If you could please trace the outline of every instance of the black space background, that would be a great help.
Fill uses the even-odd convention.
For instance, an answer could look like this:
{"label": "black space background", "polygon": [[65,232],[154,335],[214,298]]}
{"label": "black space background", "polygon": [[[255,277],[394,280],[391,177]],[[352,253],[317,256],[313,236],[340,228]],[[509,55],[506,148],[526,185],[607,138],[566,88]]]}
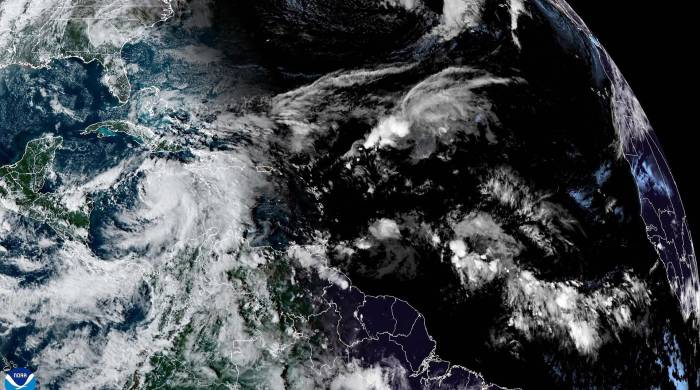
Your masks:
{"label": "black space background", "polygon": [[700,55],[696,13],[684,2],[678,1],[660,2],[633,0],[568,0],[569,4],[575,9],[611,55],[634,90],[659,137],[680,191],[694,238],[695,244],[700,237],[700,185],[695,183],[700,176],[700,149],[698,133],[698,119],[700,112],[700,100],[697,93],[700,70],[694,57]]}

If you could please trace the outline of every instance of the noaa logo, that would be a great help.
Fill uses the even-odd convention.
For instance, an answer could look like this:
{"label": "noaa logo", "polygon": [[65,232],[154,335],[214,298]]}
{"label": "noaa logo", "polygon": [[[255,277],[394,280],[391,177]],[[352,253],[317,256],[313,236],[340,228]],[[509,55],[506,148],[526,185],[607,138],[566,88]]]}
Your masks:
{"label": "noaa logo", "polygon": [[33,373],[29,370],[25,368],[12,368],[7,374],[4,379],[4,389],[7,390],[36,390],[36,381]]}

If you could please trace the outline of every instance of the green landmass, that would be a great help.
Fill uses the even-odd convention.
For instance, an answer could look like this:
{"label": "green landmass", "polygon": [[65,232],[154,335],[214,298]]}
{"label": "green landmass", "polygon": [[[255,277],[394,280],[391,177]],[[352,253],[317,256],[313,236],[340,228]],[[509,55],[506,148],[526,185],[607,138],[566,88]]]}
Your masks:
{"label": "green landmass", "polygon": [[123,4],[110,0],[2,0],[3,8],[22,10],[22,12],[10,12],[2,15],[4,28],[0,28],[0,68],[14,64],[29,65],[39,67],[48,66],[52,59],[79,58],[86,62],[98,61],[103,65],[104,73],[103,82],[121,103],[128,101],[130,94],[130,85],[124,61],[121,57],[121,48],[127,43],[147,35],[151,26],[172,16],[174,12],[170,1],[132,2],[135,4]]}
{"label": "green landmass", "polygon": [[44,222],[61,235],[78,239],[85,239],[89,222],[88,212],[67,210],[54,194],[41,192],[47,175],[53,164],[56,150],[61,147],[63,141],[61,137],[50,136],[29,141],[20,160],[10,165],[0,166],[0,203],[7,208],[33,219]]}
{"label": "green landmass", "polygon": [[128,121],[118,120],[109,120],[95,123],[85,128],[81,134],[85,135],[90,134],[96,134],[98,138],[113,137],[120,133],[132,137],[134,141],[155,153],[164,152],[177,152],[182,150],[182,148],[166,140],[160,140],[153,132],[146,128],[132,123]]}
{"label": "green landmass", "polygon": [[[232,319],[204,311],[197,313],[172,334],[172,346],[149,356],[147,372],[136,372],[123,389],[230,389],[251,390],[268,388],[275,379],[270,377],[271,373],[278,375],[280,367],[284,367],[290,376],[296,370],[303,370],[315,350],[319,350],[326,341],[319,338],[317,332],[310,328],[308,317],[322,310],[314,306],[310,292],[295,282],[291,275],[301,273],[286,259],[279,260],[256,268],[245,266],[235,267],[227,272],[228,280],[240,294],[239,299],[231,305],[236,305],[245,325],[246,335],[241,345],[244,352],[251,341],[259,353],[252,361],[221,353],[222,334]],[[178,278],[188,278],[194,273],[195,261],[199,254],[198,250],[182,258],[178,266]],[[267,342],[278,339],[280,348],[272,352]]]}

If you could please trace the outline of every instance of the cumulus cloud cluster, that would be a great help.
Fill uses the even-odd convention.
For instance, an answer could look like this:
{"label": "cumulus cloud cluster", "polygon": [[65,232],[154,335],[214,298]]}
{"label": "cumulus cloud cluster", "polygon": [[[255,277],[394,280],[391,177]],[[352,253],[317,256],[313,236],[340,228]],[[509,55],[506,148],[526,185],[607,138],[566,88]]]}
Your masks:
{"label": "cumulus cloud cluster", "polygon": [[490,100],[479,92],[481,88],[509,84],[515,80],[507,78],[496,77],[486,72],[475,69],[454,67],[445,69],[419,83],[404,95],[396,111],[389,116],[381,119],[378,124],[367,136],[362,145],[366,148],[380,148],[411,149],[411,155],[416,160],[427,158],[434,153],[439,144],[448,144],[454,141],[456,137],[472,136],[476,138],[482,138],[488,143],[497,143],[497,137],[491,128],[498,125],[498,119],[493,112]]}
{"label": "cumulus cloud cluster", "polygon": [[345,365],[330,384],[330,390],[392,390],[409,389],[410,386],[407,380],[407,371],[396,359],[392,358],[387,360],[381,364],[376,364],[369,367],[364,367],[359,361],[352,361]]}
{"label": "cumulus cloud cluster", "polygon": [[[520,261],[519,256],[526,245],[512,235],[505,232],[497,218],[485,212],[472,212],[453,224],[454,237],[449,243],[452,264],[466,291],[477,291],[495,280],[503,282],[505,286],[503,300],[509,314],[508,325],[518,331],[527,339],[543,338],[551,340],[565,340],[581,354],[594,356],[601,345],[616,338],[619,333],[627,331],[636,332],[644,328],[633,320],[633,313],[645,312],[650,307],[650,292],[644,281],[628,273],[624,273],[622,283],[607,282],[595,288],[585,287],[583,281],[576,279],[561,281],[548,281]],[[547,249],[551,248],[551,242],[565,240],[561,231],[573,229],[575,222],[563,209],[541,197],[535,197],[530,189],[511,171],[499,171],[485,182],[484,191],[525,218],[528,224],[536,223],[547,228],[540,231],[531,242],[542,245]],[[534,233],[519,228],[517,233]]]}

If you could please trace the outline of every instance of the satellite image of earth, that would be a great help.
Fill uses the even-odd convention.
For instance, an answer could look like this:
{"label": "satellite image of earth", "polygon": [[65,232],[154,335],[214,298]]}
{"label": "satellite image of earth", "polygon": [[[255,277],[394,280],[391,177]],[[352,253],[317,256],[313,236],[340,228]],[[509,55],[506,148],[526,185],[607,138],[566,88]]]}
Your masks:
{"label": "satellite image of earth", "polygon": [[4,371],[26,366],[42,389],[320,389],[343,390],[433,389],[700,389],[700,285],[695,254],[681,199],[652,127],[619,69],[573,10],[561,0],[0,0],[0,356]]}

